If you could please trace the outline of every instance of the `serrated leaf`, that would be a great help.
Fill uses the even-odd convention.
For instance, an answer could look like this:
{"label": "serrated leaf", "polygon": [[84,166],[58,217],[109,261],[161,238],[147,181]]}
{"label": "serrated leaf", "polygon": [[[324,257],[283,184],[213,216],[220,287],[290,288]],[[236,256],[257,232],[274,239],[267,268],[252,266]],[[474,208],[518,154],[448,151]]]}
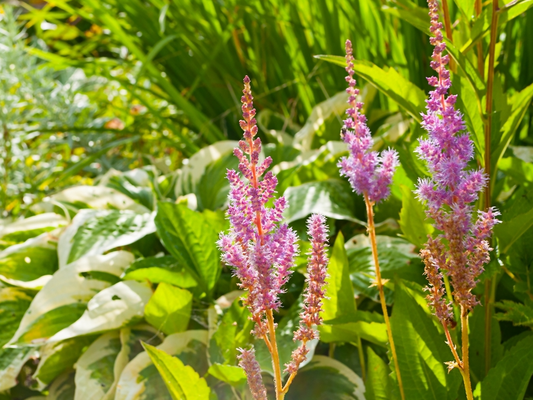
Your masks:
{"label": "serrated leaf", "polygon": [[187,328],[191,314],[192,306],[192,295],[189,291],[175,287],[165,283],[160,283],[155,292],[145,307],[145,318],[152,326],[168,335],[174,333],[185,331]]}
{"label": "serrated leaf", "polygon": [[132,211],[104,210],[81,210],[74,218],[72,222],[60,237],[58,245],[59,260],[60,268],[86,255],[95,255],[102,254],[109,250],[131,244],[149,234],[155,232],[154,215],[149,213],[143,214],[138,214]]}
{"label": "serrated leaf", "polygon": [[184,205],[160,202],[155,220],[157,231],[166,249],[179,261],[200,284],[203,290],[207,293],[213,289],[221,270],[220,261],[220,254],[216,244],[219,235],[208,223],[203,215],[188,208]]}
{"label": "serrated leaf", "polygon": [[521,399],[524,397],[528,384],[533,373],[533,337],[527,337],[510,349],[494,368],[489,371],[485,379],[477,385],[474,394],[478,400],[500,400]]}
{"label": "serrated leaf", "polygon": [[390,390],[390,380],[389,376],[390,372],[385,362],[373,351],[371,347],[367,347],[367,360],[368,360],[366,385],[366,391],[365,395],[367,400],[390,400],[392,396]]}
{"label": "serrated leaf", "polygon": [[499,320],[504,321],[510,321],[515,325],[522,326],[533,327],[533,308],[525,304],[521,303],[514,302],[509,300],[503,300],[496,303],[495,306],[500,309],[504,311],[504,313],[498,313],[494,316]]}
{"label": "serrated leaf", "polygon": [[217,364],[213,364],[209,367],[208,374],[217,379],[229,384],[233,386],[242,386],[246,381],[246,376],[242,368],[236,366]]}
{"label": "serrated leaf", "polygon": [[286,396],[286,400],[315,399],[342,400],[354,399],[352,400],[365,400],[365,386],[361,378],[345,365],[334,359],[323,356],[315,356],[309,364],[300,371],[294,380]]}
{"label": "serrated leaf", "polygon": [[186,366],[177,358],[173,357],[165,352],[145,343],[143,345],[148,354],[160,373],[164,380],[166,385],[174,400],[209,400],[210,394],[210,390],[205,380],[199,376],[197,372],[193,370],[190,366]]}
{"label": "serrated leaf", "polygon": [[[143,351],[137,355],[127,364],[122,373],[118,382],[115,400],[152,400],[156,398],[159,400],[171,400],[172,398],[165,386],[164,382],[150,358],[147,352]],[[208,368],[206,355],[207,331],[203,330],[192,330],[167,336],[163,342],[157,348],[168,354],[176,356],[186,365],[190,366],[201,375],[205,374]]]}
{"label": "serrated leaf", "polygon": [[444,363],[453,359],[451,352],[445,342],[445,336],[439,332],[428,313],[424,310],[415,298],[415,294],[398,280],[395,284],[395,301],[391,319],[391,325],[398,358],[398,362],[402,378],[405,395],[407,399],[418,400],[426,400],[430,399],[439,400],[447,399],[456,400],[461,378],[459,371],[453,369],[449,374]]}

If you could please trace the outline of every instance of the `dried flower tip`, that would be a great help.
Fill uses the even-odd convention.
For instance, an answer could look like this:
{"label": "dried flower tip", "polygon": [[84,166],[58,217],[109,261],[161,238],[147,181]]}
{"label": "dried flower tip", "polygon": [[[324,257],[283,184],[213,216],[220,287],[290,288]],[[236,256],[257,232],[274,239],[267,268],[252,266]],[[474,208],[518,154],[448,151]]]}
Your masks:
{"label": "dried flower tip", "polygon": [[262,379],[260,366],[255,357],[255,349],[245,349],[239,348],[240,355],[238,355],[239,365],[244,371],[247,377],[248,385],[255,400],[267,400],[266,388],[265,387]]}

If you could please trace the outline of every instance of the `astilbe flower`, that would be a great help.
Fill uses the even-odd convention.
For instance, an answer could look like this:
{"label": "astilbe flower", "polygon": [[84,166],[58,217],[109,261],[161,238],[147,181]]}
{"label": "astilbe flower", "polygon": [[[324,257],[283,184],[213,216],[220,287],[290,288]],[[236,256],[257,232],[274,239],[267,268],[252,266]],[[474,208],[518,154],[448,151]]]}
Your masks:
{"label": "astilbe flower", "polygon": [[427,205],[426,215],[434,220],[435,228],[442,232],[435,238],[430,237],[420,254],[425,264],[425,274],[430,285],[427,287],[429,304],[443,324],[447,324],[452,318],[451,306],[444,298],[443,274],[449,275],[453,290],[453,296],[458,305],[466,312],[474,307],[478,301],[471,291],[477,283],[477,279],[483,270],[483,265],[489,261],[489,253],[491,249],[487,240],[491,236],[492,227],[499,222],[495,217],[500,214],[496,209],[490,208],[486,211],[478,211],[477,220],[473,221],[473,204],[486,185],[487,177],[482,170],[467,170],[467,164],[474,156],[474,147],[468,133],[464,133],[465,127],[461,113],[455,109],[456,95],[447,95],[451,85],[450,75],[446,67],[450,56],[442,54],[446,47],[441,30],[443,25],[438,21],[438,4],[436,0],[428,0],[431,22],[430,30],[433,35],[429,41],[434,47],[431,65],[438,75],[427,78],[429,84],[435,88],[430,94],[423,119],[423,126],[428,133],[428,139],[422,139],[416,151],[421,159],[427,163],[431,178],[419,180],[416,191],[418,198]]}
{"label": "astilbe flower", "polygon": [[[255,324],[253,332],[257,338],[264,339],[274,360],[278,359],[272,311],[277,311],[281,307],[279,295],[284,292],[283,287],[289,279],[294,265],[294,258],[298,254],[297,235],[287,224],[281,223],[283,212],[287,205],[286,199],[282,196],[273,201],[273,207],[267,207],[267,203],[274,197],[277,182],[276,178],[268,168],[273,160],[269,157],[260,163],[261,141],[256,135],[258,131],[249,78],[245,76],[243,95],[241,99],[243,119],[239,123],[244,132],[244,137],[234,151],[235,156],[239,159],[239,169],[243,178],[234,170],[227,170],[227,177],[230,183],[229,204],[227,213],[230,223],[230,232],[221,235],[218,244],[222,252],[222,260],[232,267],[235,275],[240,279],[240,287],[247,292],[247,296],[243,298],[243,302],[247,307]],[[321,321],[318,314],[324,293],[323,288],[327,259],[324,252],[326,237],[325,220],[320,216],[314,215],[309,219],[310,233],[313,240],[313,255],[309,269],[308,292],[305,303],[306,307],[303,313],[308,323],[318,325]],[[253,351],[240,349],[240,365],[246,372],[252,392],[259,387],[260,375]],[[282,392],[279,364],[274,361],[274,369],[278,371],[275,376],[278,394]],[[317,334],[305,331],[306,335],[315,337]],[[260,394],[254,395],[256,399],[263,399]]]}
{"label": "astilbe flower", "polygon": [[308,254],[308,262],[305,294],[304,295],[304,308],[300,315],[300,324],[298,329],[294,333],[294,341],[301,341],[301,345],[292,352],[292,361],[286,365],[285,371],[291,374],[296,373],[300,365],[306,358],[308,353],[307,342],[319,338],[318,332],[314,327],[322,324],[322,319],[319,312],[322,312],[322,302],[325,296],[324,286],[327,275],[326,267],[328,263],[327,250],[327,228],[325,224],[325,219],[322,215],[314,214],[308,221],[308,234],[311,240],[311,248]]}
{"label": "astilbe flower", "polygon": [[347,40],[345,46],[348,77],[345,78],[349,85],[346,90],[349,95],[349,107],[346,112],[348,118],[344,120],[343,133],[343,140],[347,144],[350,153],[349,157],[343,157],[338,165],[341,170],[341,175],[347,177],[353,189],[360,195],[367,195],[371,202],[376,203],[388,197],[393,175],[398,163],[398,156],[396,151],[389,149],[379,153],[371,150],[374,143],[369,129],[366,123],[366,116],[360,112],[364,104],[356,101],[360,90],[356,88],[356,81],[353,77],[354,73],[354,63],[353,50],[351,41]]}
{"label": "astilbe flower", "polygon": [[247,377],[247,381],[251,392],[255,400],[267,400],[266,389],[262,380],[261,371],[259,364],[255,357],[255,349],[238,349],[240,353],[238,357],[239,361],[239,366],[244,370]]}

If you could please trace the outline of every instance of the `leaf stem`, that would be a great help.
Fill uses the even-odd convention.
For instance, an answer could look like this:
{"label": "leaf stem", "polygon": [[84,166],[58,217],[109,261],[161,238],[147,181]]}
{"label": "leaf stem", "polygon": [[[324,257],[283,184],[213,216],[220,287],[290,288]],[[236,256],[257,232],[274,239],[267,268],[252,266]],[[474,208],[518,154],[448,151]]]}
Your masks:
{"label": "leaf stem", "polygon": [[[479,40],[477,44],[477,62],[478,70],[482,79],[484,79],[484,61],[483,48],[483,44],[481,40]],[[482,1],[480,0],[475,0],[475,9],[476,15],[478,18],[480,14],[481,16],[482,8]]]}
{"label": "leaf stem", "polygon": [[405,400],[403,385],[401,377],[397,355],[392,333],[385,297],[379,264],[378,258],[376,237],[374,219],[373,206],[374,204],[370,200],[367,193],[364,193],[364,197],[367,210],[368,222],[368,229],[372,250],[375,267],[376,277],[376,284],[378,288],[381,305],[387,330],[388,337],[391,348],[392,355],[395,366],[398,383],[402,400]]}

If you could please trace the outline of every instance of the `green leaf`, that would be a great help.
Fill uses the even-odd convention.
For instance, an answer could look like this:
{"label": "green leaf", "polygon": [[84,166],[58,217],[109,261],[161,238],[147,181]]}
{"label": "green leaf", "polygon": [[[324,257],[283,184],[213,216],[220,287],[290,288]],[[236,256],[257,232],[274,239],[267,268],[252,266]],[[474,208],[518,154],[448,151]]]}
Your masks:
{"label": "green leaf", "polygon": [[[101,336],[89,346],[87,350],[79,359],[76,363],[76,373],[75,377],[76,391],[74,400],[99,400],[105,398],[111,398],[115,390],[115,380],[119,378],[115,376],[115,368],[117,357],[121,351],[122,345],[120,337],[120,331],[114,331]],[[121,371],[117,371],[119,376]]]}
{"label": "green leaf", "polygon": [[322,316],[324,320],[330,320],[344,315],[355,314],[356,310],[354,294],[349,275],[349,265],[348,260],[344,246],[344,239],[343,234],[339,232],[332,249],[330,260],[328,266],[328,277],[326,281],[326,287],[325,289],[327,298],[323,302],[323,311]]}
{"label": "green leaf", "polygon": [[34,298],[10,343],[25,342],[47,339],[73,323],[82,316],[87,304],[95,294],[117,282],[122,272],[133,260],[133,254],[126,252],[120,251],[110,253],[104,256],[91,256],[85,257],[57,271],[52,278]]}
{"label": "green leaf", "polygon": [[424,304],[423,295],[414,292],[399,281],[395,282],[395,301],[391,320],[392,332],[397,352],[399,367],[401,373],[405,395],[407,399],[419,400],[426,400],[430,399],[439,400],[447,399],[456,400],[461,379],[460,372],[454,369],[448,374],[445,362],[453,359],[451,352],[445,342],[445,337],[437,328],[427,310],[423,309],[420,303]]}
{"label": "green leaf", "polygon": [[217,364],[213,364],[209,367],[208,374],[220,380],[233,386],[242,386],[246,381],[246,376],[242,368],[236,366]]}
{"label": "green leaf", "polygon": [[289,204],[284,213],[285,221],[290,222],[304,218],[313,213],[318,213],[331,218],[348,220],[361,223],[353,214],[355,206],[354,197],[351,192],[351,188],[347,182],[336,179],[330,179],[322,181],[305,183],[299,186],[287,188],[284,194]]}
{"label": "green leaf", "polygon": [[81,210],[61,236],[59,240],[58,249],[60,265],[62,267],[86,255],[97,255],[118,247],[122,247],[133,243],[145,236],[155,231],[154,218],[153,214],[138,214],[132,211],[106,210]]}
{"label": "green leaf", "polygon": [[533,327],[533,308],[525,304],[515,302],[508,300],[503,300],[496,303],[495,306],[500,309],[504,311],[504,313],[499,313],[494,316],[499,320],[504,321],[510,321],[515,325],[522,326]]}
{"label": "green leaf", "polygon": [[[384,70],[369,61],[355,60],[354,65],[355,73],[369,82],[388,97],[395,101],[399,106],[418,122],[422,122],[421,115],[424,112],[426,96],[422,90],[402,76],[393,68],[389,68]],[[345,67],[346,63],[345,58],[340,56],[318,55],[314,57]]]}
{"label": "green leaf", "polygon": [[292,383],[289,391],[286,396],[286,400],[315,399],[342,400],[365,400],[365,386],[361,378],[345,365],[334,359],[323,356],[315,356],[309,364],[300,371]]}
{"label": "green leaf", "polygon": [[22,219],[5,226],[0,229],[0,240],[8,242],[21,243],[29,239],[63,226],[67,224],[66,220],[63,216],[53,213],[45,213]]}
{"label": "green leaf", "polygon": [[[511,142],[521,122],[525,115],[533,96],[533,84],[531,84],[518,93],[517,93],[510,99],[511,111],[509,116],[503,125],[500,130],[500,138],[499,143],[495,149],[491,152],[491,164],[494,166],[491,172],[491,180],[494,177],[497,170],[497,166],[505,151]],[[533,0],[530,2],[533,6]]]}
{"label": "green leaf", "polygon": [[24,314],[31,304],[32,298],[26,291],[16,288],[0,288],[0,348],[12,338]]}
{"label": "green leaf", "polygon": [[[147,352],[143,351],[137,355],[127,364],[122,373],[118,382],[115,400],[170,400],[172,399],[158,370],[152,362]],[[163,342],[157,348],[168,354],[176,356],[186,365],[190,366],[201,375],[205,374],[208,368],[206,353],[206,346],[208,334],[207,330],[192,330],[167,336]]]}
{"label": "green leaf", "polygon": [[203,215],[188,208],[184,205],[160,202],[155,220],[157,231],[165,247],[181,264],[185,266],[191,275],[195,277],[207,294],[211,292],[215,285],[221,270],[220,261],[220,255],[216,243],[218,239],[218,235],[208,223]]}
{"label": "green leaf", "polygon": [[494,368],[489,371],[486,377],[476,388],[474,393],[477,398],[481,400],[500,400],[523,399],[529,382],[533,372],[533,337],[527,337],[510,349]]}
{"label": "green leaf", "polygon": [[145,349],[161,375],[171,395],[174,400],[209,400],[210,394],[210,390],[205,380],[199,377],[198,373],[190,366],[185,366],[182,361],[150,345],[143,343]]}
{"label": "green leaf", "polygon": [[125,281],[116,284],[97,293],[87,304],[87,310],[78,320],[68,327],[60,331],[49,339],[50,342],[63,340],[74,337],[116,329],[137,322],[142,319],[144,308],[152,294],[151,289],[145,285],[135,281]]}
{"label": "green leaf", "polygon": [[344,314],[343,316],[333,319],[324,321],[323,325],[319,326],[320,336],[321,341],[326,343],[333,342],[354,342],[357,336],[368,341],[385,347],[388,341],[386,327],[384,323],[383,316],[379,314],[366,311],[358,310],[351,314]]}
{"label": "green leaf", "polygon": [[43,389],[48,385],[56,378],[64,372],[71,369],[78,360],[84,349],[90,345],[95,340],[95,336],[86,336],[66,340],[61,342],[45,344],[40,350],[40,360],[39,365],[33,376],[39,383],[39,388]]}
{"label": "green leaf", "polygon": [[175,287],[165,283],[160,283],[147,305],[144,311],[146,321],[166,334],[170,334],[185,331],[188,325],[191,314],[192,306],[192,295],[189,291]]}
{"label": "green leaf", "polygon": [[57,268],[57,251],[55,245],[55,238],[49,233],[44,233],[34,238],[29,239],[23,243],[11,246],[0,252],[0,280],[11,285],[16,286],[33,289],[41,288],[50,278]]}
{"label": "green leaf", "polygon": [[520,237],[526,233],[533,224],[533,208],[530,207],[533,205],[533,191],[530,190],[514,202],[513,207],[509,212],[503,214],[502,222],[494,227],[494,234],[499,240],[500,253],[508,253],[512,246]]}
{"label": "green leaf", "polygon": [[423,247],[427,240],[427,236],[432,234],[434,229],[428,221],[424,211],[424,206],[415,197],[411,189],[404,185],[401,186],[402,196],[402,208],[400,214],[399,224],[402,230],[404,237],[419,248]]}
{"label": "green leaf", "polygon": [[165,283],[184,288],[191,288],[197,286],[197,282],[190,274],[185,267],[178,262],[173,256],[165,256],[161,257],[150,257],[143,259],[137,260],[128,267],[124,272],[123,280],[132,280],[143,281],[147,280],[152,283]]}
{"label": "green leaf", "polygon": [[17,377],[22,367],[32,356],[36,356],[38,351],[33,347],[20,347],[16,348],[0,348],[0,393],[14,387],[17,383]]}
{"label": "green leaf", "polygon": [[367,368],[366,391],[365,395],[367,400],[387,400],[391,399],[389,375],[390,372],[385,362],[374,352],[370,346],[367,349],[367,354],[368,364]]}
{"label": "green leaf", "polygon": [[227,201],[229,190],[229,183],[226,177],[227,169],[237,170],[239,162],[238,159],[230,152],[207,166],[197,185],[195,191],[198,202],[198,210],[201,211],[206,209],[211,210],[216,210],[222,208]]}

